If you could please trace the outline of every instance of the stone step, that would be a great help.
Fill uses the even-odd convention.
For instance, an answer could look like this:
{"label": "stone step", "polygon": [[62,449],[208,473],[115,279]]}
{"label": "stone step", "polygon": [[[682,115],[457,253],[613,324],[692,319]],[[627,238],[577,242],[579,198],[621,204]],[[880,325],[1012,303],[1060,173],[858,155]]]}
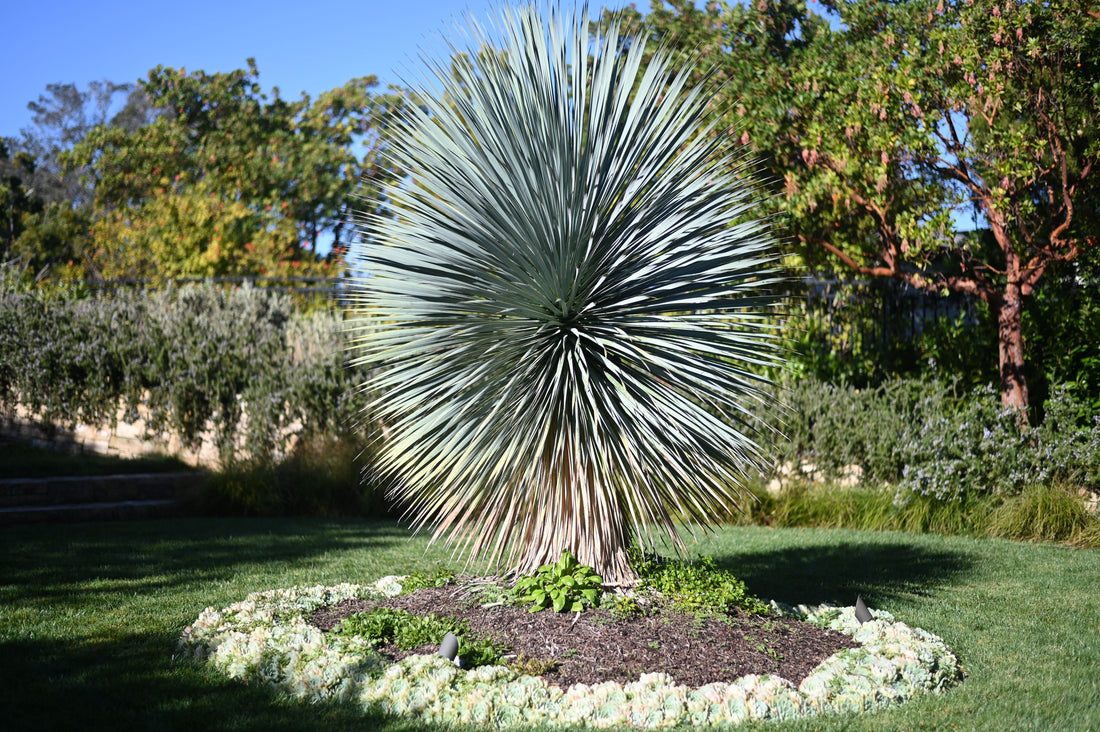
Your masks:
{"label": "stone step", "polygon": [[159,501],[181,501],[193,496],[207,478],[205,473],[189,471],[176,473],[36,478],[16,478],[0,479],[0,509],[94,504]]}
{"label": "stone step", "polygon": [[0,508],[0,525],[36,523],[52,523],[90,521],[125,520],[163,518],[179,515],[185,505],[179,500],[129,500],[68,504],[6,507]]}

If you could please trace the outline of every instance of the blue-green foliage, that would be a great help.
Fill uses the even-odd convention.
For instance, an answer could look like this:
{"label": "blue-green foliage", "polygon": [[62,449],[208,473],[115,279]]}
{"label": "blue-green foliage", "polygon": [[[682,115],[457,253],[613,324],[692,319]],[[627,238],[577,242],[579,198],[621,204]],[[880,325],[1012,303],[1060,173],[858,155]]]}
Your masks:
{"label": "blue-green foliage", "polygon": [[1095,414],[1068,388],[1055,388],[1044,405],[1044,418],[1039,425],[1021,430],[1012,414],[1001,407],[999,394],[990,386],[965,391],[953,383],[934,380],[891,380],[872,390],[833,385],[806,378],[791,387],[785,394],[790,409],[781,426],[790,441],[780,445],[779,463],[789,465],[811,464],[826,477],[839,478],[847,466],[860,465],[865,480],[897,485],[899,503],[916,494],[942,500],[957,500],[972,495],[1012,495],[1036,483],[1063,482],[1100,489],[1100,415]]}
{"label": "blue-green foliage", "polygon": [[244,446],[253,455],[266,455],[279,446],[281,429],[300,419],[305,435],[345,433],[354,423],[355,409],[349,399],[362,374],[350,373],[344,364],[339,317],[329,312],[300,313],[289,298],[249,287],[232,289],[210,285],[191,285],[154,292],[124,291],[110,297],[75,299],[5,288],[0,294],[0,408],[11,409],[17,401],[55,422],[105,422],[115,419],[119,405],[145,405],[150,431],[177,431],[186,442],[195,442],[209,419],[220,447],[226,452],[243,430]]}

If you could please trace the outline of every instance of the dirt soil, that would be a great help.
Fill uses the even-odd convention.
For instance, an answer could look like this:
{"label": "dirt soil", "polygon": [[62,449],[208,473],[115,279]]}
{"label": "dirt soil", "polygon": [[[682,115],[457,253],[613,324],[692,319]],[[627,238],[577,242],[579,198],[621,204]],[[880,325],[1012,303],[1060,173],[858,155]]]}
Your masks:
{"label": "dirt soil", "polygon": [[[704,616],[687,615],[659,605],[651,606],[642,617],[619,619],[600,607],[579,613],[530,612],[527,608],[502,605],[483,608],[468,587],[460,585],[427,588],[383,601],[351,600],[316,611],[309,621],[326,632],[337,626],[345,616],[379,607],[398,608],[417,615],[437,614],[466,621],[473,635],[506,644],[520,662],[533,660],[547,683],[564,689],[575,683],[595,684],[606,681],[635,682],[642,673],[661,671],[670,675],[677,684],[696,688],[712,682],[730,682],[750,674],[783,676],[797,686],[818,664],[840,649],[859,646],[849,636],[791,619],[739,613]],[[412,654],[437,652],[436,645],[403,651],[393,646],[381,646],[378,650],[395,661]]]}

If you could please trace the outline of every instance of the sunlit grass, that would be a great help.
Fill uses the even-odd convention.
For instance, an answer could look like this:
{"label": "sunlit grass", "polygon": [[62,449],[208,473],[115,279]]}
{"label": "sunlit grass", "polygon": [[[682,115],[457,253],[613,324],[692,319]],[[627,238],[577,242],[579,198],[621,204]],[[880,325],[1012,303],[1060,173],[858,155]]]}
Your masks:
{"label": "sunlit grass", "polygon": [[896,490],[888,486],[840,486],[823,483],[801,483],[791,485],[778,492],[769,492],[760,483],[751,488],[755,497],[744,514],[732,514],[728,519],[734,523],[789,527],[846,528],[872,531],[898,531],[1067,543],[1082,547],[1100,547],[1100,517],[1088,513],[1072,487],[1054,483],[1030,486],[1016,496],[973,496],[959,500],[943,500],[911,493],[901,504],[895,501]]}
{"label": "sunlit grass", "polygon": [[[416,725],[343,706],[301,705],[270,691],[229,682],[173,655],[178,634],[207,606],[221,607],[257,590],[301,584],[355,582],[449,563],[447,554],[389,522],[307,519],[182,519],[178,520],[5,528],[0,538],[0,708],[5,709],[4,729],[414,729]],[[958,654],[969,675],[961,687],[892,710],[859,717],[820,719],[765,727],[772,730],[856,729],[1100,729],[1100,593],[1100,552],[990,539],[845,530],[730,527],[693,547],[741,577],[755,594],[790,602],[852,602],[859,593],[872,605],[943,637]]]}

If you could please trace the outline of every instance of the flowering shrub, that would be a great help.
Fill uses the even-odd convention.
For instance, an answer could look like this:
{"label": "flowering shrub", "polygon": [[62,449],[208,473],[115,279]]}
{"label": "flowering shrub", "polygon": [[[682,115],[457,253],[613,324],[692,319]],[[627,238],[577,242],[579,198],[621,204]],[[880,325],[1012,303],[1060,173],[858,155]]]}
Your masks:
{"label": "flowering shrub", "polygon": [[959,400],[955,412],[920,415],[910,424],[894,449],[905,467],[898,488],[898,501],[903,502],[914,493],[943,500],[959,500],[971,495],[1015,495],[1028,486],[1063,481],[1100,489],[1100,415],[1093,416],[1091,424],[1082,424],[1078,417],[1082,404],[1067,389],[1055,388],[1045,404],[1045,419],[1036,429],[1020,430],[1011,412],[1001,407],[999,397],[992,387],[984,387]]}
{"label": "flowering shrub", "polygon": [[333,587],[292,588],[256,593],[220,611],[208,607],[184,632],[179,644],[189,657],[207,661],[232,678],[276,686],[304,700],[350,699],[400,716],[416,716],[429,722],[512,728],[542,724],[605,727],[625,725],[646,729],[681,724],[704,726],[736,723],[747,720],[788,719],[814,714],[870,710],[899,703],[921,693],[942,691],[963,678],[957,659],[939,637],[896,621],[887,611],[872,611],[875,619],[861,625],[850,608],[771,605],[772,611],[853,636],[863,646],[838,652],[821,663],[799,686],[775,676],[746,676],[732,683],[715,682],[696,689],[676,685],[666,673],[648,673],[631,683],[576,684],[564,690],[500,665],[463,670],[438,655],[415,655],[389,665],[363,638],[327,636],[304,620],[315,609],[348,599],[399,595],[401,578],[390,576],[367,586],[344,584]]}
{"label": "flowering shrub", "polygon": [[940,500],[959,500],[969,493],[1013,493],[1030,479],[1036,468],[1029,446],[1029,438],[1017,427],[1013,413],[1001,407],[999,396],[989,385],[978,389],[960,401],[957,412],[944,411],[919,414],[914,426],[907,429],[894,449],[904,467],[899,488],[899,498],[903,501],[906,492],[935,497]]}
{"label": "flowering shrub", "polygon": [[806,380],[793,385],[783,396],[790,409],[781,423],[789,441],[778,443],[777,461],[780,466],[812,465],[814,472],[825,478],[840,479],[855,464],[865,480],[895,485],[899,505],[918,495],[941,501],[951,501],[980,496],[1017,494],[1029,485],[1063,482],[1100,490],[1100,415],[1093,414],[1088,404],[1066,387],[1054,387],[1043,406],[1043,421],[1030,430],[1020,430],[1014,415],[1001,407],[999,395],[991,386],[962,391],[955,383],[932,380],[895,380],[867,390]]}

